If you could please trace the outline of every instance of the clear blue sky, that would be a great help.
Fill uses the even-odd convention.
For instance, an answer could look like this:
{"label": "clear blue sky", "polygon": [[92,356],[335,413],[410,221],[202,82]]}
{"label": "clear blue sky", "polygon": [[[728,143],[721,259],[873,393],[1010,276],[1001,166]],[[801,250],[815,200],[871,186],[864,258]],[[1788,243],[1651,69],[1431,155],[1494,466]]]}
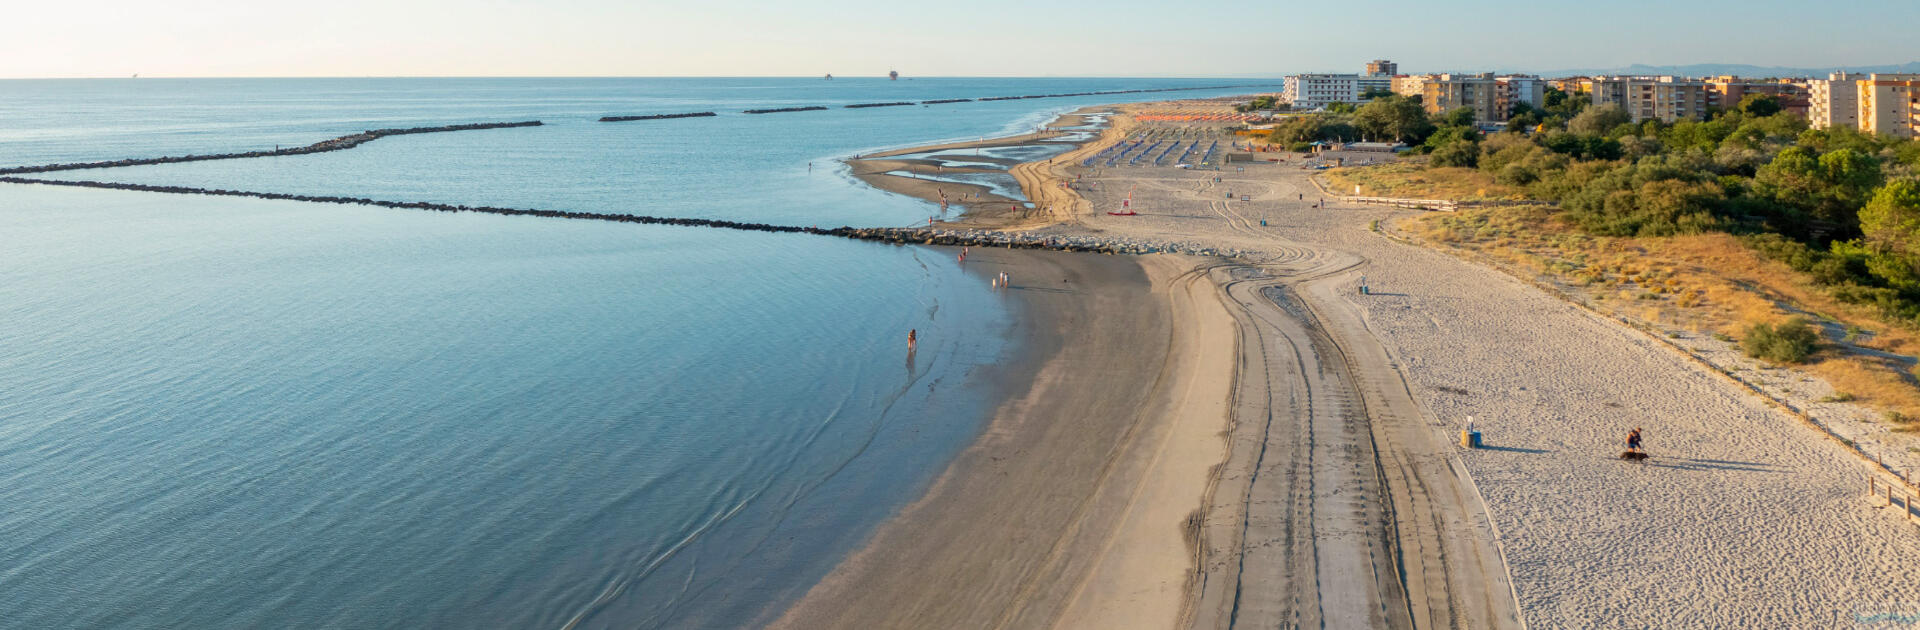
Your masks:
{"label": "clear blue sky", "polygon": [[96,2],[16,2],[0,25],[0,77],[245,76],[677,76],[879,75],[892,68],[917,76],[1209,76],[1357,70],[1368,58],[1385,57],[1401,62],[1403,71],[1531,70],[1647,64],[1730,63],[1818,68],[1920,61],[1920,2],[1909,0],[1588,1],[1368,0],[1334,2],[1054,2],[1001,0],[860,2],[819,0],[809,2],[554,0],[324,0],[312,2],[205,0],[107,0]]}

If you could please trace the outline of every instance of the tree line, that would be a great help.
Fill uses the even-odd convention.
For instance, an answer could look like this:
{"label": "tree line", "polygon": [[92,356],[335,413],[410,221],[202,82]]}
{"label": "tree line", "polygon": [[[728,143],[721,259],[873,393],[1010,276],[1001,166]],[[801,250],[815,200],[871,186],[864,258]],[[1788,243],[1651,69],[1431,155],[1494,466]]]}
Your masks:
{"label": "tree line", "polygon": [[1758,251],[1804,273],[1841,301],[1875,306],[1886,315],[1920,328],[1920,140],[1876,136],[1846,127],[1811,129],[1806,118],[1787,112],[1774,96],[1750,95],[1734,107],[1711,113],[1707,119],[1668,123],[1653,119],[1636,123],[1617,105],[1590,105],[1586,99],[1551,89],[1542,109],[1519,108],[1503,132],[1483,135],[1471,125],[1471,113],[1451,112],[1419,122],[1402,105],[1383,98],[1359,107],[1347,120],[1324,119],[1321,128],[1302,122],[1287,131],[1297,139],[1302,131],[1418,141],[1431,166],[1477,168],[1534,199],[1559,202],[1559,212],[1581,230],[1593,235],[1655,237],[1714,231],[1734,234]]}

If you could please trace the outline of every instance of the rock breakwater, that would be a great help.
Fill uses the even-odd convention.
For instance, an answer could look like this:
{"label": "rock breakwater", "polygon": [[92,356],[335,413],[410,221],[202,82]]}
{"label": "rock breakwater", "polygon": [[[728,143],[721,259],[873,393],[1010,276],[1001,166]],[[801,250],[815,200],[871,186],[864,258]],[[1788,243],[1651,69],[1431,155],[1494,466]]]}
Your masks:
{"label": "rock breakwater", "polygon": [[0,169],[0,175],[10,175],[186,162],[298,155],[344,150],[381,138],[400,135],[541,126],[542,121],[528,121],[483,123],[424,127],[368,130],[360,133],[342,136],[304,146],[261,151],[232,153],[141,158],[94,162],[70,163],[15,167]]}
{"label": "rock breakwater", "polygon": [[764,109],[752,109],[744,110],[743,113],[750,114],[762,114],[809,111],[822,111],[829,108],[822,106],[809,106],[805,107],[774,108]]}
{"label": "rock breakwater", "polygon": [[694,113],[640,115],[605,116],[597,120],[601,122],[618,122],[685,118],[706,117],[712,117],[718,115],[714,112],[696,112]]}
{"label": "rock breakwater", "polygon": [[1113,254],[1175,253],[1208,256],[1238,256],[1244,252],[1189,244],[1139,240],[962,229],[924,228],[857,228],[851,227],[821,228],[709,219],[648,216],[644,215],[461,205],[426,202],[404,202],[356,197],[295,194],[79,180],[51,180],[0,175],[0,183],[48,185],[159,193],[238,197],[318,203],[350,204],[413,210],[474,213],[724,229],[778,233],[800,233],[906,245],[993,247]]}

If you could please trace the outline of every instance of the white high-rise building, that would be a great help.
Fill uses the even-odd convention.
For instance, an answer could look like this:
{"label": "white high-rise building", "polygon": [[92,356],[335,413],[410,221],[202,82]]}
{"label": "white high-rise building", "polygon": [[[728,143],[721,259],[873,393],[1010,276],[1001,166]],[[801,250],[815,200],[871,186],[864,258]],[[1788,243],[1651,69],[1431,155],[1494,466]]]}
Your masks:
{"label": "white high-rise building", "polygon": [[1857,82],[1866,78],[1865,74],[1834,72],[1826,79],[1814,79],[1809,82],[1809,104],[1808,117],[1812,128],[1845,127],[1857,128],[1859,124]]}
{"label": "white high-rise building", "polygon": [[1337,102],[1359,105],[1363,102],[1362,94],[1371,90],[1391,91],[1392,85],[1392,76],[1366,76],[1351,74],[1303,74],[1288,77],[1281,97],[1298,109],[1318,109]]}

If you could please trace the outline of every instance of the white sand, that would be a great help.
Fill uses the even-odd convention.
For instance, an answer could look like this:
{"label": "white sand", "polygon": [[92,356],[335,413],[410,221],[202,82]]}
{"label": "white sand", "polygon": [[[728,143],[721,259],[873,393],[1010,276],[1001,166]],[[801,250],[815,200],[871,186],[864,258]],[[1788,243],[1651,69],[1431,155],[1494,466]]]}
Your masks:
{"label": "white sand", "polygon": [[[1890,510],[1877,509],[1862,496],[1863,465],[1828,439],[1638,332],[1597,317],[1499,273],[1435,251],[1391,241],[1367,230],[1369,222],[1406,213],[1371,207],[1307,208],[1319,196],[1299,169],[1250,165],[1247,172],[1200,173],[1150,168],[1112,170],[1100,191],[1124,191],[1138,185],[1134,204],[1146,217],[1087,215],[1061,232],[1193,237],[1268,253],[1267,266],[1283,269],[1347,255],[1365,262],[1305,299],[1321,311],[1352,310],[1406,376],[1434,434],[1444,436],[1468,414],[1476,417],[1492,448],[1455,452],[1472,475],[1497,529],[1524,618],[1533,627],[1833,627],[1847,624],[1861,608],[1920,601],[1920,533]],[[1655,459],[1647,466],[1616,460],[1628,428],[1643,426]],[[1256,197],[1251,203],[1230,202],[1206,180],[1217,174],[1229,180],[1218,186]],[[1096,193],[1090,198],[1096,212],[1119,203]],[[1355,295],[1358,276],[1365,275],[1376,295]]]}

